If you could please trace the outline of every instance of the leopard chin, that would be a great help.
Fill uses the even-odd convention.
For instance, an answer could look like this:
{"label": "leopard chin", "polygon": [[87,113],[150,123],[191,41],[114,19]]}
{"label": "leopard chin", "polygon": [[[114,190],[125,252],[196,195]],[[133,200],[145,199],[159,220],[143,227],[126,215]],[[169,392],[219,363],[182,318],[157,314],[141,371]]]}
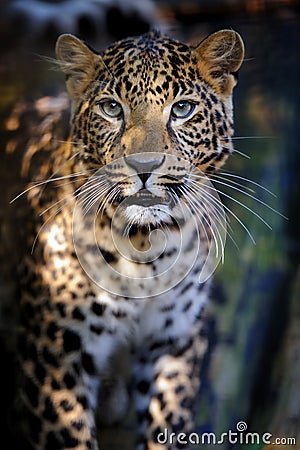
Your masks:
{"label": "leopard chin", "polygon": [[162,204],[158,204],[151,206],[145,206],[133,204],[124,208],[123,212],[126,222],[130,223],[130,225],[134,225],[138,227],[153,227],[157,228],[169,225],[173,223],[171,212],[168,206]]}

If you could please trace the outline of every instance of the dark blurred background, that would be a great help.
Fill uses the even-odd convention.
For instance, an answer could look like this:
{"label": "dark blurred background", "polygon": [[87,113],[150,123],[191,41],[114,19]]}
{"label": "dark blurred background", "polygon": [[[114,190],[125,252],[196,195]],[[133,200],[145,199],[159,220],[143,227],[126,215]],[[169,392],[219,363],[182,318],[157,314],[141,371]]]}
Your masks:
{"label": "dark blurred background", "polygon": [[[240,192],[241,186],[216,185],[225,192],[223,201],[248,228],[255,241],[255,245],[243,227],[232,215],[230,222],[232,239],[228,237],[224,264],[217,269],[209,316],[210,349],[204,369],[197,418],[197,431],[202,432],[236,430],[237,421],[246,421],[249,432],[268,433],[280,438],[285,445],[269,446],[236,444],[233,448],[300,449],[300,338],[299,205],[300,149],[299,143],[300,91],[299,87],[300,61],[300,2],[296,0],[203,0],[75,1],[2,0],[0,15],[0,126],[1,164],[0,229],[1,235],[0,258],[0,330],[1,344],[0,351],[2,380],[0,388],[0,422],[6,431],[14,428],[8,411],[15,388],[12,369],[14,364],[15,305],[18,296],[15,264],[18,259],[18,249],[14,244],[14,227],[23,226],[8,202],[24,188],[25,180],[21,178],[21,159],[28,145],[28,132],[34,132],[33,98],[51,98],[64,89],[62,75],[52,70],[51,65],[44,57],[54,57],[55,40],[61,32],[71,32],[86,40],[99,51],[115,39],[159,28],[173,37],[197,43],[210,32],[229,27],[239,32],[245,41],[246,53],[234,99],[235,111],[235,152],[223,170],[243,177],[239,179],[224,174],[223,182],[236,181],[255,191],[246,191],[258,201]],[[67,104],[53,101],[48,122],[42,112],[38,120],[43,119],[43,136],[46,140],[54,122],[67,117]],[[122,444],[110,444],[107,448],[130,449],[130,428],[120,434]],[[289,436],[297,439],[297,445],[287,445]],[[224,444],[217,447],[226,450],[232,447]],[[268,228],[258,216],[268,223],[272,229]]]}

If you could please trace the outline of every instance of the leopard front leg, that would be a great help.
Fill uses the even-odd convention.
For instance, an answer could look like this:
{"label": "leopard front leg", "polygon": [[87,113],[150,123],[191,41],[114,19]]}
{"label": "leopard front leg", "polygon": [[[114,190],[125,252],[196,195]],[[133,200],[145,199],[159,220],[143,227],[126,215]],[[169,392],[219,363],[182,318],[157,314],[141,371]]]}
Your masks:
{"label": "leopard front leg", "polygon": [[180,432],[187,435],[193,431],[194,423],[194,408],[200,382],[199,378],[201,362],[207,346],[207,340],[205,336],[200,334],[189,338],[184,341],[180,340],[176,341],[169,340],[165,343],[157,342],[152,344],[152,348],[159,347],[154,350],[150,359],[145,359],[143,353],[137,354],[137,363],[135,368],[136,386],[136,406],[141,434],[139,439],[138,450],[171,450],[189,448],[180,440],[176,440]]}
{"label": "leopard front leg", "polygon": [[34,304],[25,301],[24,307],[27,313],[23,331],[20,336],[21,372],[22,383],[21,390],[24,408],[22,416],[27,422],[26,438],[35,450],[60,450],[70,448],[77,450],[98,449],[94,414],[97,404],[98,392],[101,369],[105,365],[113,345],[112,336],[95,320],[100,320],[100,305],[95,310],[98,315],[94,314],[93,323],[88,320],[82,320],[84,316],[84,310],[77,305],[54,303],[46,300]]}
{"label": "leopard front leg", "polygon": [[[21,336],[22,353],[24,358],[22,362],[22,397],[24,409],[23,414],[27,427],[25,436],[35,450],[57,450],[70,448],[78,450],[98,449],[96,439],[94,415],[94,405],[95,392],[98,388],[98,378],[91,373],[93,369],[91,356],[84,352],[77,334],[70,329],[62,328],[59,333],[59,341],[50,346],[49,338],[39,336],[38,341],[34,334],[27,331],[26,335]],[[54,334],[54,326],[48,325],[48,335]]]}

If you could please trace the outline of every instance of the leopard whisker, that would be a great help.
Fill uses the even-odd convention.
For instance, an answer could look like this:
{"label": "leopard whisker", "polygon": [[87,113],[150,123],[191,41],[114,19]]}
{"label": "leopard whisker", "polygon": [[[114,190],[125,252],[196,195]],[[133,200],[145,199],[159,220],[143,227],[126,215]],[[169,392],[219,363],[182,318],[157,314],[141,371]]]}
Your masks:
{"label": "leopard whisker", "polygon": [[[182,203],[178,195],[172,190],[169,191],[169,192],[174,202],[175,203],[180,206],[180,208],[182,212],[183,217],[184,217],[186,213],[185,212],[183,209]],[[178,187],[181,192],[184,195],[180,186]]]}
{"label": "leopard whisker", "polygon": [[120,188],[119,185],[116,184],[108,194],[108,195],[104,200],[102,205],[101,208],[104,208],[105,204],[105,202],[108,203],[113,203],[116,197],[120,192]]}
{"label": "leopard whisker", "polygon": [[[59,181],[70,180],[65,183],[60,183],[54,187],[61,187],[61,186],[74,183],[75,178],[83,177],[87,178],[87,170],[76,172],[71,173],[66,175],[54,176],[63,168],[61,167],[51,175],[47,180],[39,181],[35,182],[11,201],[11,203],[19,198],[33,189],[41,186],[43,187],[39,193],[39,197],[40,197],[45,187],[51,183]],[[77,188],[74,192],[67,195],[51,205],[39,214],[40,216],[44,215],[56,206],[63,202],[64,202],[58,209],[49,216],[40,228],[33,242],[31,250],[31,254],[33,253],[37,240],[45,225],[64,209],[66,205],[72,202],[73,198],[76,197],[76,192],[81,188]],[[64,165],[79,154],[79,151],[66,160],[66,162]],[[65,142],[68,143],[68,141]]]}
{"label": "leopard whisker", "polygon": [[[197,187],[202,189],[201,193],[206,195],[205,196],[211,204],[213,204],[216,210],[222,218],[224,213],[227,220],[229,218],[227,214],[224,210],[223,205],[220,199],[214,195],[211,194],[207,189],[208,189],[213,192],[217,192],[213,185],[205,183],[201,183],[200,184],[199,179],[206,181],[208,180],[207,176],[203,175],[204,176],[197,175],[198,180],[193,180],[197,182]],[[194,174],[190,173],[188,177],[186,179],[186,185],[190,188],[188,189],[192,189],[192,187],[189,182],[191,181],[190,176],[194,176]]]}
{"label": "leopard whisker", "polygon": [[[39,215],[42,216],[50,210],[56,206],[60,203],[67,200],[69,198],[67,197],[71,197],[70,201],[66,202],[65,205],[67,205],[71,200],[77,196],[79,191],[80,191],[80,187],[74,191],[69,193],[65,196],[57,201],[41,212]],[[71,184],[74,182],[72,181],[69,182],[60,184],[61,185],[59,185],[55,187]]]}
{"label": "leopard whisker", "polygon": [[[63,183],[56,184],[54,187],[55,188],[59,188],[65,186],[66,186],[74,184],[74,180],[70,180],[72,181],[67,181]],[[90,178],[87,176],[86,177],[82,176],[83,181],[84,179],[87,180]]]}
{"label": "leopard whisker", "polygon": [[[42,217],[44,215],[56,206],[63,202],[66,202],[67,198],[71,196],[72,195],[71,193],[61,199],[52,204],[40,213],[39,216]],[[68,203],[66,203],[62,206],[64,206]]]}
{"label": "leopard whisker", "polygon": [[235,153],[245,158],[250,160],[251,158],[250,156],[239,150],[238,150],[234,147],[235,148],[224,146],[223,144],[223,148],[227,150],[228,150],[234,154]]}
{"label": "leopard whisker", "polygon": [[[202,195],[202,198],[206,198],[206,203],[199,202],[198,198],[193,193],[192,189],[189,189],[190,186],[184,185],[182,188],[182,192],[184,193],[185,197],[196,213],[200,210],[202,214],[198,218],[202,224],[202,219],[207,224],[212,233],[216,247],[216,257],[219,253],[218,237],[221,244],[221,253],[223,256],[225,247],[217,223],[223,228],[226,233],[227,230],[218,214],[213,212],[215,209],[211,201]],[[203,226],[207,239],[209,239],[207,235],[206,228]],[[207,214],[210,220],[210,221],[207,220],[206,215]],[[213,217],[215,217],[216,223]],[[218,209],[216,207],[216,212]]]}
{"label": "leopard whisker", "polygon": [[[123,236],[127,238],[129,238],[130,232],[131,227],[135,225],[135,217],[127,217],[127,222],[123,231]],[[150,231],[150,227],[148,223],[148,231]]]}
{"label": "leopard whisker", "polygon": [[105,182],[103,181],[99,182],[99,183],[92,185],[87,186],[79,191],[77,197],[79,202],[87,204],[91,201],[98,198],[98,193],[100,189],[104,189],[108,188]]}
{"label": "leopard whisker", "polygon": [[[39,215],[42,216],[50,210],[59,204],[65,201],[65,204],[57,211],[60,212],[63,208],[63,207],[67,205],[69,202],[70,204],[73,199],[76,199],[80,192],[81,187],[79,187],[74,191],[69,193],[65,196],[54,203],[40,213]],[[66,183],[64,184],[68,184],[70,183]],[[69,200],[67,199],[70,198]]]}
{"label": "leopard whisker", "polygon": [[[272,207],[262,200],[246,191],[243,185],[243,189],[242,189],[224,181],[220,181],[221,177],[217,177],[220,179],[215,179],[217,178],[213,176],[211,177],[214,181],[214,182],[230,188],[254,200],[270,210],[282,216],[282,214],[280,213]],[[216,188],[216,189],[217,192],[228,197],[229,196],[222,191]],[[192,174],[193,177],[198,178],[204,178],[199,175]],[[271,229],[270,225],[266,222],[264,223]],[[237,200],[233,198],[232,199],[238,203],[238,200]],[[246,208],[247,209],[246,205],[242,205]],[[263,221],[264,221],[261,217],[259,218]],[[252,211],[255,215],[256,215],[254,211]]]}
{"label": "leopard whisker", "polygon": [[57,206],[63,202],[64,202],[56,211],[52,213],[42,226],[36,236],[33,244],[32,251],[33,251],[36,242],[40,233],[47,222],[49,221],[62,211],[65,206],[72,202],[73,199],[78,197],[80,196],[82,187],[78,187],[75,191],[71,193],[72,192],[69,193],[64,197],[51,205],[40,213],[40,217],[44,215],[56,206]]}
{"label": "leopard whisker", "polygon": [[10,204],[11,204],[30,191],[35,188],[52,183],[52,182],[78,177],[83,176],[86,174],[83,172],[77,172],[79,173],[75,173],[67,175],[51,178],[51,177],[46,180],[32,182],[30,186],[29,186],[23,191],[13,198],[10,202]]}
{"label": "leopard whisker", "polygon": [[[202,218],[204,218],[206,223],[207,224],[209,228],[211,228],[211,224],[208,223],[205,217],[205,215],[201,214],[201,219],[198,215],[199,211],[198,212],[199,206],[201,211],[203,211],[204,210],[202,206],[196,202],[194,201],[193,197],[190,196],[188,192],[185,191],[184,194],[185,198],[190,206],[196,214],[196,216],[200,221],[202,224]],[[203,227],[204,232],[207,239],[209,242],[209,238],[206,229],[206,227]],[[215,239],[214,233],[213,235],[214,239]],[[197,205],[198,207],[198,208],[196,207]]]}
{"label": "leopard whisker", "polygon": [[[76,198],[79,196],[82,189],[82,186],[77,187],[74,191],[69,193],[64,197],[51,205],[39,214],[42,216],[54,207],[58,205],[60,203],[64,201],[69,197]],[[91,178],[86,175],[85,172],[77,172],[79,173],[75,173],[67,175],[63,177],[59,177],[62,179],[69,179],[76,176],[81,176],[84,180],[84,178],[88,180]],[[74,182],[74,180],[70,180],[70,181],[63,183],[58,184],[54,187],[59,187],[71,184],[75,183]],[[52,179],[51,181],[57,181],[53,179]],[[88,183],[87,181],[86,184]]]}
{"label": "leopard whisker", "polygon": [[[103,181],[97,186],[93,186],[93,191],[89,193],[86,197],[80,200],[82,203],[85,214],[87,214],[90,209],[98,202],[96,201],[101,201],[101,203],[105,203],[105,200],[100,200],[103,199],[103,196],[106,200],[108,194],[111,189],[115,188],[110,184],[105,183],[105,180],[101,180]],[[102,209],[102,206],[99,207]]]}
{"label": "leopard whisker", "polygon": [[[225,171],[221,168],[217,171],[222,174],[219,176],[226,176],[238,179],[244,181],[245,181],[250,184],[252,184],[257,187],[265,191],[269,194],[273,196],[275,198],[277,198],[277,195],[267,188],[259,183],[255,181],[245,177],[229,172]],[[214,178],[216,175],[217,174],[213,174]]]}
{"label": "leopard whisker", "polygon": [[[56,206],[60,203],[64,201],[69,197],[76,198],[78,195],[80,191],[81,187],[79,187],[74,191],[69,193],[65,196],[57,201],[41,212],[39,215],[42,216],[50,210]],[[62,183],[55,186],[56,188],[74,183],[74,181],[73,180],[65,183]]]}
{"label": "leopard whisker", "polygon": [[[120,191],[119,186],[115,185],[116,186],[110,186],[110,187],[104,195],[102,195],[101,203],[99,204],[98,211],[96,212],[101,213],[101,217],[102,217],[105,206],[108,203],[112,203],[117,195],[118,195]],[[109,191],[110,188],[110,193]]]}
{"label": "leopard whisker", "polygon": [[125,238],[129,238],[130,230],[131,228],[134,224],[134,217],[130,218],[129,218],[123,231],[123,235]]}
{"label": "leopard whisker", "polygon": [[220,182],[217,180],[226,180],[226,182],[230,182],[231,185],[236,186],[249,192],[253,194],[255,194],[256,191],[255,190],[236,181],[232,180],[228,180],[224,177],[221,175],[211,174],[210,177],[213,181],[217,183]]}
{"label": "leopard whisker", "polygon": [[[256,242],[254,238],[249,230],[239,217],[227,206],[224,204],[220,203],[222,206],[230,215],[234,217],[237,221],[243,228],[255,246]],[[200,189],[199,191],[199,185],[196,181],[191,180],[190,181],[194,186],[196,190],[200,195],[202,194],[202,190]],[[248,211],[252,212],[251,208],[249,208],[244,205],[240,202],[236,201],[242,206],[250,210]],[[255,215],[261,220],[265,222],[258,214],[253,211],[254,216]],[[229,195],[225,194],[225,196],[235,201],[235,199]],[[224,196],[224,193],[215,189],[215,191],[220,193]],[[270,227],[270,225],[267,226]]]}
{"label": "leopard whisker", "polygon": [[[34,249],[39,236],[42,231],[49,221],[51,221],[56,215],[60,213],[67,204],[71,202],[72,199],[66,201],[66,196],[63,200],[62,198],[61,201],[65,200],[65,203],[61,206],[47,218],[38,231],[33,242],[31,250],[31,254],[33,254]],[[44,212],[39,215],[41,215],[45,213],[45,210]],[[68,197],[71,195],[70,193],[67,197]],[[55,206],[53,205],[52,205],[53,207]],[[55,202],[58,203],[60,202]],[[50,209],[49,207],[48,210]]]}
{"label": "leopard whisker", "polygon": [[[237,244],[231,233],[233,230],[230,224],[230,219],[226,210],[225,205],[213,195],[206,191],[202,187],[201,191],[200,196],[205,198],[208,203],[213,205],[213,211],[216,211],[213,213],[218,221],[218,222],[224,231],[233,243],[237,249],[238,248]],[[195,190],[192,186],[188,186],[192,193],[198,196],[199,192]],[[225,216],[226,222],[226,227],[224,224],[223,214]]]}
{"label": "leopard whisker", "polygon": [[82,195],[87,195],[92,192],[94,191],[95,187],[99,186],[100,182],[102,184],[108,184],[107,180],[102,176],[101,177],[99,176],[96,177],[92,176],[94,177],[89,177],[87,181],[79,188],[79,194]]}
{"label": "leopard whisker", "polygon": [[[207,204],[208,206],[212,206],[212,211],[210,211],[210,215],[211,213],[216,219],[220,225],[222,224],[221,219],[221,215],[219,211],[223,212],[221,203],[220,205],[215,201],[214,203],[213,200],[215,200],[213,196],[211,196],[211,200],[208,196],[202,196],[207,199]],[[186,185],[179,187],[179,188],[184,195],[194,195],[193,189],[190,185]],[[197,206],[201,206],[203,211],[205,211],[205,210],[202,205],[197,198],[193,196],[194,201],[199,205]]]}
{"label": "leopard whisker", "polygon": [[88,181],[83,187],[80,191],[78,195],[78,200],[82,203],[83,207],[84,214],[86,215],[93,206],[111,187],[107,182],[104,177],[97,177],[98,179],[94,177]]}
{"label": "leopard whisker", "polygon": [[[73,155],[72,155],[66,159],[66,161],[55,171],[54,171],[52,175],[48,178],[48,179],[50,183],[54,176],[56,176],[59,172],[67,163],[73,159],[73,157],[77,156],[80,152],[77,152]],[[39,198],[41,197],[42,193],[43,193],[46,186],[46,183],[45,186],[40,190],[39,194]]]}
{"label": "leopard whisker", "polygon": [[82,203],[83,213],[86,216],[96,203],[101,200],[101,196],[102,197],[107,193],[108,189],[109,188],[104,187],[101,189],[96,190],[98,191],[93,192],[87,197],[83,199],[80,199],[81,203]]}
{"label": "leopard whisker", "polygon": [[[235,181],[225,179],[227,181],[219,181],[224,180],[223,174],[219,175],[213,174],[209,177],[216,183],[218,183],[237,191],[261,204],[268,209],[286,219],[288,218],[271,206],[256,196],[251,194],[245,190],[248,188],[239,183],[233,182]],[[224,175],[232,176],[232,177],[243,180],[252,184],[253,184],[276,198],[278,197],[272,192],[268,189],[261,185],[247,178],[241,177],[237,175],[224,172]],[[228,196],[224,192],[216,188],[217,192],[223,195]],[[234,197],[228,197],[235,201]],[[239,188],[242,187],[243,189]]]}
{"label": "leopard whisker", "polygon": [[[229,225],[230,219],[230,215],[234,217],[240,224],[245,230],[253,243],[255,244],[255,240],[246,226],[230,209],[229,207],[228,207],[219,200],[218,200],[211,194],[201,186],[200,187],[199,183],[194,183],[194,186],[189,186],[193,191],[196,195],[204,196],[209,198],[212,203],[217,207],[217,204],[220,209],[225,210],[225,215],[227,220],[227,224],[230,228],[232,231],[232,227]],[[214,191],[216,191],[216,189],[210,188]],[[233,238],[233,242],[236,244],[235,240]]]}
{"label": "leopard whisker", "polygon": [[262,136],[235,136],[230,139],[234,140],[238,140],[255,139],[271,139],[275,138],[272,136],[264,135]]}

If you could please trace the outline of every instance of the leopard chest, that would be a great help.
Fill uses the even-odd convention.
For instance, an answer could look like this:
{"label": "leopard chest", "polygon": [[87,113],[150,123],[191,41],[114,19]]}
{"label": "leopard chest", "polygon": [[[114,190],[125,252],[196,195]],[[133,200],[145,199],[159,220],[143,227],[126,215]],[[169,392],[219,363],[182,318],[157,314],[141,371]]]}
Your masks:
{"label": "leopard chest", "polygon": [[192,278],[199,283],[199,276],[207,256],[207,243],[201,240],[196,222],[192,216],[184,223],[171,227],[154,229],[132,227],[125,231],[119,224],[109,220],[96,221],[91,217],[83,216],[81,211],[75,211],[73,226],[73,240],[78,259],[85,272],[99,288],[114,295],[131,298],[145,299],[167,293],[188,278]]}

